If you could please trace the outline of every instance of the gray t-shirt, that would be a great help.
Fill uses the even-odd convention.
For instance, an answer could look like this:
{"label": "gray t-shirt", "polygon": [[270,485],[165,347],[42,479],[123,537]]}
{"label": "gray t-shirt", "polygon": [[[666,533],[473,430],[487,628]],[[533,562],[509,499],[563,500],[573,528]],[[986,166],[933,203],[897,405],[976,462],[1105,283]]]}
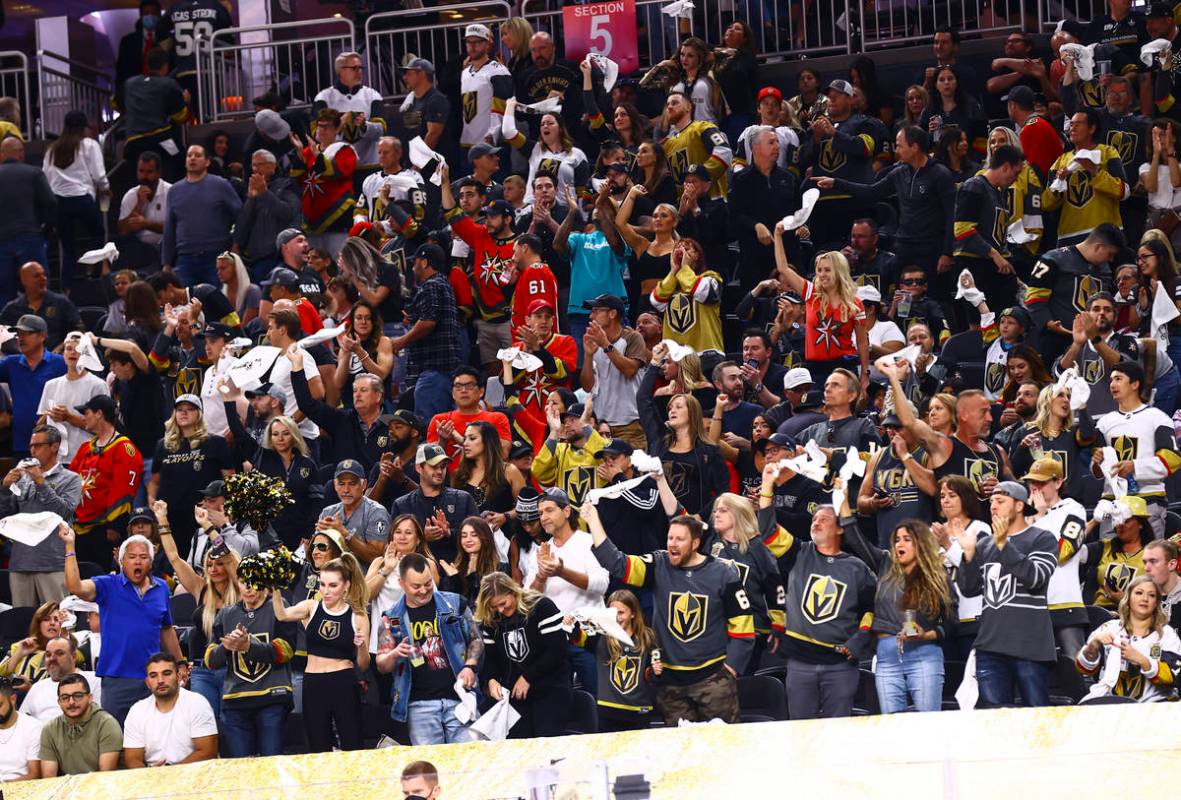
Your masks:
{"label": "gray t-shirt", "polygon": [[[351,515],[346,515],[343,504],[339,502],[325,507],[320,514],[320,520],[330,516],[336,517],[349,532],[361,540],[370,542],[377,541],[385,542],[388,538],[390,518],[388,510],[377,502],[365,497]],[[367,567],[367,562],[363,562],[362,566]]]}
{"label": "gray t-shirt", "polygon": [[[618,370],[604,350],[598,350],[593,357],[595,384],[592,392],[595,412],[598,419],[612,426],[626,425],[639,420],[636,397],[643,375],[643,369],[639,369],[629,380]],[[619,338],[610,347],[626,357],[646,363],[648,352],[641,335],[632,329],[624,328]]]}

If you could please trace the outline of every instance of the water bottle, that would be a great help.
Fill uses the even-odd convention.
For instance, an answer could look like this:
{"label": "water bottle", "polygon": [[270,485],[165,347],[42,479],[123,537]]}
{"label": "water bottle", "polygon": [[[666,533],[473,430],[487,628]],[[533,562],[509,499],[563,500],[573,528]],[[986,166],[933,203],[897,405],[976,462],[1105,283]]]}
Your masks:
{"label": "water bottle", "polygon": [[901,318],[906,318],[910,313],[912,309],[912,295],[908,292],[904,292],[902,298],[899,302],[897,308],[897,316]]}

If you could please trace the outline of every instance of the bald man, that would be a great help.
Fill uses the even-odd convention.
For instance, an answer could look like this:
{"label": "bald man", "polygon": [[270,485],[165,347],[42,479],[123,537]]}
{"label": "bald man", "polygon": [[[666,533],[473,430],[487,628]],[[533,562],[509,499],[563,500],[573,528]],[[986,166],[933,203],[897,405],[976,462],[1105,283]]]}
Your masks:
{"label": "bald man", "polygon": [[533,65],[521,75],[515,75],[516,95],[520,103],[534,103],[555,95],[562,98],[562,116],[572,136],[579,137],[586,126],[577,124],[583,112],[581,71],[576,63],[557,57],[554,40],[549,33],[537,32],[530,38],[530,49]]}
{"label": "bald man", "polygon": [[0,216],[0,304],[6,304],[16,296],[18,267],[25,262],[36,261],[42,264],[47,263],[47,243],[43,231],[56,219],[56,200],[45,176],[37,166],[24,163],[25,152],[24,143],[15,137],[10,137],[0,142],[0,197],[5,198],[6,213]]}
{"label": "bald man", "polygon": [[19,281],[22,291],[0,310],[0,324],[15,325],[21,316],[28,314],[38,316],[46,322],[47,329],[46,348],[59,353],[67,332],[84,329],[78,310],[66,296],[49,290],[47,272],[42,264],[35,261],[30,261],[21,266],[19,273]]}

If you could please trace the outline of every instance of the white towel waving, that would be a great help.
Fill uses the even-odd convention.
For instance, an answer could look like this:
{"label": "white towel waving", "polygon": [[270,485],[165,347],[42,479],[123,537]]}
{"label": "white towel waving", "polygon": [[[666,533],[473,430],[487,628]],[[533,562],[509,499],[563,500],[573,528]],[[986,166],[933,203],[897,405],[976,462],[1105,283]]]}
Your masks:
{"label": "white towel waving", "polygon": [[46,511],[33,513],[19,513],[10,515],[0,520],[0,535],[14,541],[30,547],[35,547],[55,532],[64,520],[57,513]]}
{"label": "white towel waving", "polygon": [[1142,46],[1140,53],[1140,58],[1142,62],[1146,67],[1150,68],[1154,66],[1154,61],[1159,54],[1170,49],[1171,45],[1169,40],[1161,38],[1162,39],[1156,39]]}
{"label": "white towel waving", "polygon": [[677,0],[661,7],[661,11],[670,17],[691,18],[694,7],[692,0]]}
{"label": "white towel waving", "polygon": [[503,362],[508,361],[513,368],[527,372],[531,372],[542,367],[542,363],[540,359],[528,352],[516,347],[500,349],[497,353],[497,359]]}
{"label": "white towel waving", "polygon": [[437,161],[438,163],[430,178],[430,182],[437,186],[441,186],[442,180],[440,168],[446,162],[442,155],[432,150],[419,135],[409,142],[409,155],[412,165],[417,169],[421,170],[432,161]]}
{"label": "white towel waving", "polygon": [[802,201],[802,207],[797,211],[783,218],[782,223],[786,230],[793,230],[797,229],[806,223],[819,197],[820,193],[819,189],[813,188],[808,190],[803,194]]}
{"label": "white towel waving", "polygon": [[603,74],[603,83],[604,91],[610,92],[618,80],[619,66],[616,62],[604,55],[597,53],[590,53],[587,57]]}
{"label": "white towel waving", "polygon": [[1090,80],[1094,77],[1095,63],[1094,53],[1095,45],[1085,45],[1074,43],[1061,44],[1060,54],[1072,58],[1079,77],[1084,80]]}
{"label": "white towel waving", "polygon": [[120,254],[115,244],[108,242],[104,247],[94,250],[87,251],[77,259],[78,263],[89,264],[96,264],[108,260],[112,262],[118,260]]}

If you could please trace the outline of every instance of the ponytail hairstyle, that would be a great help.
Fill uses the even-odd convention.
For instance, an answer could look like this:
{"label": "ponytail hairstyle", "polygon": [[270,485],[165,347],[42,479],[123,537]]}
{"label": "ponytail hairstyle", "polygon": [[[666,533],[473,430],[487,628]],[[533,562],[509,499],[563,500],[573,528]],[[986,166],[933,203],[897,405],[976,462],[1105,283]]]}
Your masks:
{"label": "ponytail hairstyle", "polygon": [[361,614],[367,614],[367,604],[369,599],[363,572],[357,559],[351,552],[345,552],[341,556],[326,563],[320,570],[321,574],[329,571],[334,572],[350,584],[346,596],[346,601],[354,613]]}

